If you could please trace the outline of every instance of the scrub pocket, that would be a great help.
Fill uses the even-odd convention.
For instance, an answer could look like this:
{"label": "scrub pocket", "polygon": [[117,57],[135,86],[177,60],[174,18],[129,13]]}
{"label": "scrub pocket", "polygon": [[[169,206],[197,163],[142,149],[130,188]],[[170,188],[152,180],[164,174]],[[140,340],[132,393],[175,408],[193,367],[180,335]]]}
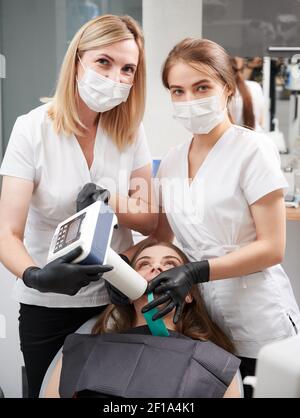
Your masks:
{"label": "scrub pocket", "polygon": [[293,314],[289,313],[291,312],[286,312],[286,315],[290,324],[292,327],[293,331],[293,335],[297,335],[299,334],[299,330],[296,324],[296,322],[293,318]]}
{"label": "scrub pocket", "polygon": [[235,341],[258,341],[265,342],[289,336],[294,334],[293,326],[285,311],[282,306],[280,292],[276,282],[273,278],[264,272],[260,272],[238,278],[221,280],[217,282],[215,290],[217,301],[224,319],[226,326],[230,329],[232,336]]}

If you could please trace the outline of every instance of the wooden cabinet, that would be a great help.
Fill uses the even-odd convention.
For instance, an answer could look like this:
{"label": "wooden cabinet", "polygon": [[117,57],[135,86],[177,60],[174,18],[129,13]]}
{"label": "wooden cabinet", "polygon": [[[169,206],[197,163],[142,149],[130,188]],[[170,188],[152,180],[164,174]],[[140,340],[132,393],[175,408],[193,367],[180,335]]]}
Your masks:
{"label": "wooden cabinet", "polygon": [[287,220],[292,221],[300,221],[300,208],[294,209],[296,208],[286,208]]}

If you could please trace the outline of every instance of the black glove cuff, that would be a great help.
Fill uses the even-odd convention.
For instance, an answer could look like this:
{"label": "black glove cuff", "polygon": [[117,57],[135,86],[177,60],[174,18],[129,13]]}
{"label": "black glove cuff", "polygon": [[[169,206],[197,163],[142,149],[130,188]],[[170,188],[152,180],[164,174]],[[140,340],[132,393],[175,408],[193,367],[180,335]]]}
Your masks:
{"label": "black glove cuff", "polygon": [[204,260],[197,262],[193,262],[186,264],[187,269],[188,268],[190,276],[191,277],[194,284],[208,282],[210,278],[210,266],[208,260]]}
{"label": "black glove cuff", "polygon": [[131,303],[130,302],[129,298],[116,288],[112,285],[109,282],[105,281],[105,286],[109,296],[111,303],[117,306],[124,305],[128,305]]}
{"label": "black glove cuff", "polygon": [[[118,306],[119,305],[128,305],[131,303],[130,302],[129,298],[116,288],[112,285],[109,282],[105,281],[106,290],[107,290],[111,303]],[[130,265],[131,264],[129,259],[126,255],[122,254],[118,254],[126,263]]]}
{"label": "black glove cuff", "polygon": [[109,191],[110,190],[105,189],[104,190],[101,194],[103,194],[101,201],[102,200],[103,200],[105,204],[109,204],[108,203],[110,199],[111,195]]}
{"label": "black glove cuff", "polygon": [[131,263],[129,259],[126,255],[122,254],[118,254],[127,264],[131,265]]}
{"label": "black glove cuff", "polygon": [[35,277],[31,272],[38,270],[42,270],[39,267],[35,266],[30,266],[23,272],[22,279],[24,283],[27,287],[34,288],[35,288]]}

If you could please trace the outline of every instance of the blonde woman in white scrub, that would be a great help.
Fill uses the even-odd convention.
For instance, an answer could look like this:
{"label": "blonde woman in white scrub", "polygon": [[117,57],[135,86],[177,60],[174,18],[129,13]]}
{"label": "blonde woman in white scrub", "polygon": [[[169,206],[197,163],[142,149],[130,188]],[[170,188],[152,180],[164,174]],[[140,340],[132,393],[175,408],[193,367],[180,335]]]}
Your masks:
{"label": "blonde woman in white scrub", "polygon": [[[20,340],[26,368],[30,397],[37,397],[45,371],[66,337],[92,316],[100,313],[110,301],[101,274],[111,266],[79,266],[70,262],[78,256],[79,247],[67,256],[45,266],[51,240],[57,224],[91,202],[95,193],[112,207],[116,213],[120,227],[113,233],[112,248],[120,253],[133,244],[131,228],[148,236],[156,227],[156,217],[145,194],[132,185],[140,178],[146,186],[151,180],[151,159],[142,123],[145,104],[145,75],[144,40],[140,27],[132,18],[109,15],[104,15],[87,22],[73,38],[66,53],[55,94],[51,101],[18,118],[13,129],[0,172],[3,177],[0,211],[0,260],[17,278],[13,294],[20,305]],[[121,206],[135,209],[137,205],[141,208],[140,213],[119,210]]]}

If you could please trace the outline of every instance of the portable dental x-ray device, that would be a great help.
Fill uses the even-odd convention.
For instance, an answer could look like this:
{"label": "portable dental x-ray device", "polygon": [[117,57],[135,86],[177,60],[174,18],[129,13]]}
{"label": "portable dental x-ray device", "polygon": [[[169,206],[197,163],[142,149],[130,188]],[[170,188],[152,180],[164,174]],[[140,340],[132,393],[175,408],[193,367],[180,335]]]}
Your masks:
{"label": "portable dental x-ray device", "polygon": [[[47,261],[48,263],[68,253],[78,247],[82,247],[82,253],[73,262],[87,265],[104,264],[109,264],[113,266],[113,270],[103,274],[103,278],[109,282],[131,300],[136,300],[144,294],[147,287],[147,281],[130,266],[114,251],[110,247],[113,231],[117,223],[117,218],[112,210],[108,205],[101,201],[97,201],[59,224],[56,229],[51,243]],[[169,336],[168,331],[162,319],[152,321],[152,317],[158,310],[155,308],[143,314],[152,334],[159,336]],[[153,301],[153,294],[148,294],[148,302]]]}
{"label": "portable dental x-ray device", "polygon": [[82,247],[82,253],[73,262],[87,265],[104,264],[109,264],[113,266],[113,270],[103,274],[103,278],[109,282],[128,297],[132,300],[136,300],[143,295],[147,287],[147,281],[133,269],[117,254],[110,247],[113,231],[117,223],[117,217],[109,206],[101,201],[97,201],[59,224],[56,229],[51,244],[47,261],[48,263],[68,253],[78,247]]}

